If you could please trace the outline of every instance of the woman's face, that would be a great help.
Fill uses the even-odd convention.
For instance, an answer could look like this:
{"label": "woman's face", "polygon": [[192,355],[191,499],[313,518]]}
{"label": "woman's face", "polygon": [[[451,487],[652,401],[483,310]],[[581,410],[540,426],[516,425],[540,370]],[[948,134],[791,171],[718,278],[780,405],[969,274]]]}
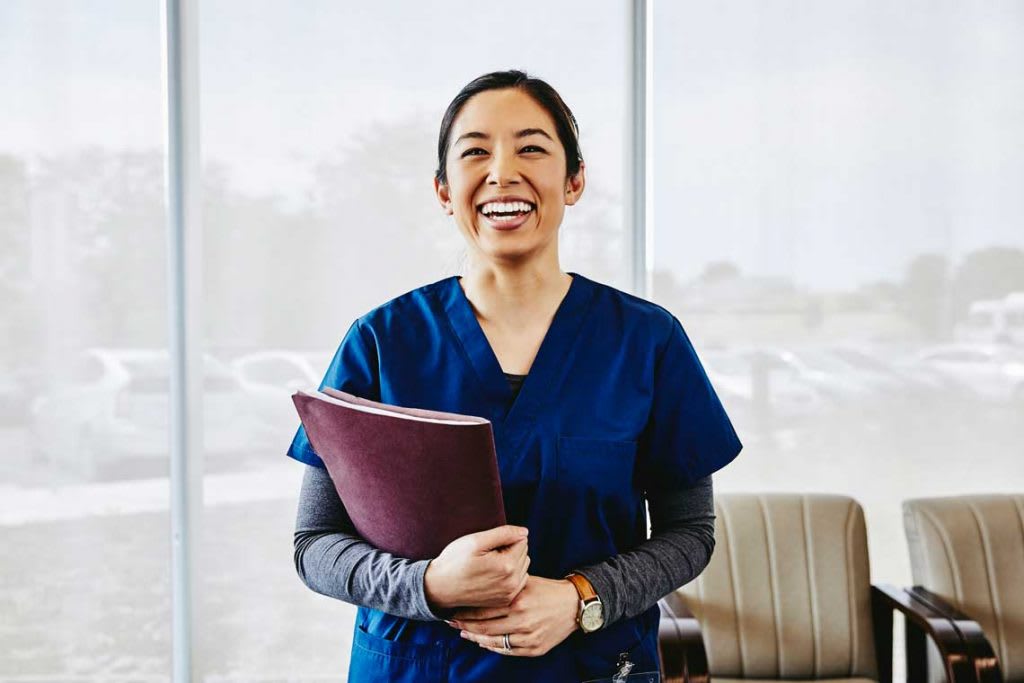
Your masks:
{"label": "woman's face", "polygon": [[[490,259],[517,259],[554,249],[557,255],[557,232],[562,220],[565,206],[574,204],[582,193],[584,185],[583,165],[575,177],[566,179],[566,154],[558,139],[553,119],[544,108],[519,88],[483,91],[467,101],[452,125],[446,167],[448,186],[435,182],[435,191],[446,212],[453,216],[470,245]],[[527,203],[529,212],[507,218],[489,214],[498,208],[502,213],[517,212],[522,208],[516,200]],[[514,205],[494,206],[491,201],[507,197]]]}

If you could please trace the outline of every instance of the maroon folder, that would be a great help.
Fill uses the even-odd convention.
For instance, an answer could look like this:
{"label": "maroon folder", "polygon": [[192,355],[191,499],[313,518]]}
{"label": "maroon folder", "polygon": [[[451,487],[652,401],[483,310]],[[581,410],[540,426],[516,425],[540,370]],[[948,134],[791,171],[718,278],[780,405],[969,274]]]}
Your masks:
{"label": "maroon folder", "polygon": [[369,400],[328,387],[321,391],[314,389],[298,391],[291,395],[312,448],[323,461],[358,533],[374,546],[402,557],[415,560],[435,558],[455,538],[506,524],[491,421],[481,417],[397,406]]}

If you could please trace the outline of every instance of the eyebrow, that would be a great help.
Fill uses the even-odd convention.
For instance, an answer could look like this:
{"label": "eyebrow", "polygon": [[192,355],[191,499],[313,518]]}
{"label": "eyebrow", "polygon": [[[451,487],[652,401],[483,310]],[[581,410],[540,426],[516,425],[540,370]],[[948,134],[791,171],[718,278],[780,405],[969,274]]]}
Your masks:
{"label": "eyebrow", "polygon": [[[526,137],[537,134],[542,135],[553,142],[552,138],[543,129],[537,128],[524,128],[514,134],[517,139]],[[453,147],[459,144],[462,140],[472,138],[489,140],[490,136],[482,132],[474,131],[462,135],[453,143]]]}

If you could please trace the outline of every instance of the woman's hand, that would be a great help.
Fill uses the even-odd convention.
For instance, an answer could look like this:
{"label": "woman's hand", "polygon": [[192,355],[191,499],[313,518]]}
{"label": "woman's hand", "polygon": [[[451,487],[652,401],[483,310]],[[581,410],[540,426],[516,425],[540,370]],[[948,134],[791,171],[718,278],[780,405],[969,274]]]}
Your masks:
{"label": "woman's hand", "polygon": [[435,558],[428,563],[424,578],[424,589],[428,603],[433,607],[449,608],[463,605],[486,606],[508,606],[522,590],[528,578],[527,570],[530,562],[526,527],[505,525],[480,532],[465,535],[453,541]]}
{"label": "woman's hand", "polygon": [[[579,600],[578,592],[570,581],[529,576],[525,587],[508,607],[463,608],[456,611],[448,624],[462,629],[463,637],[485,648],[504,655],[536,657],[546,654],[578,628],[577,619]],[[503,636],[508,633],[512,651],[503,649]]]}

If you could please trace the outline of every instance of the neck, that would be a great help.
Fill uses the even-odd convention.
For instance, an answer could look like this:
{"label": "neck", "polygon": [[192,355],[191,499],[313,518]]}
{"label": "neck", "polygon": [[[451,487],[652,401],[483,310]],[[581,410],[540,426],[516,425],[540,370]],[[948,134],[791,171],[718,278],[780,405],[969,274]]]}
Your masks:
{"label": "neck", "polygon": [[556,264],[550,268],[514,269],[491,266],[476,268],[460,279],[460,284],[480,316],[487,320],[500,320],[511,325],[523,324],[537,317],[546,315],[562,301],[572,281],[572,276],[564,272]]}

